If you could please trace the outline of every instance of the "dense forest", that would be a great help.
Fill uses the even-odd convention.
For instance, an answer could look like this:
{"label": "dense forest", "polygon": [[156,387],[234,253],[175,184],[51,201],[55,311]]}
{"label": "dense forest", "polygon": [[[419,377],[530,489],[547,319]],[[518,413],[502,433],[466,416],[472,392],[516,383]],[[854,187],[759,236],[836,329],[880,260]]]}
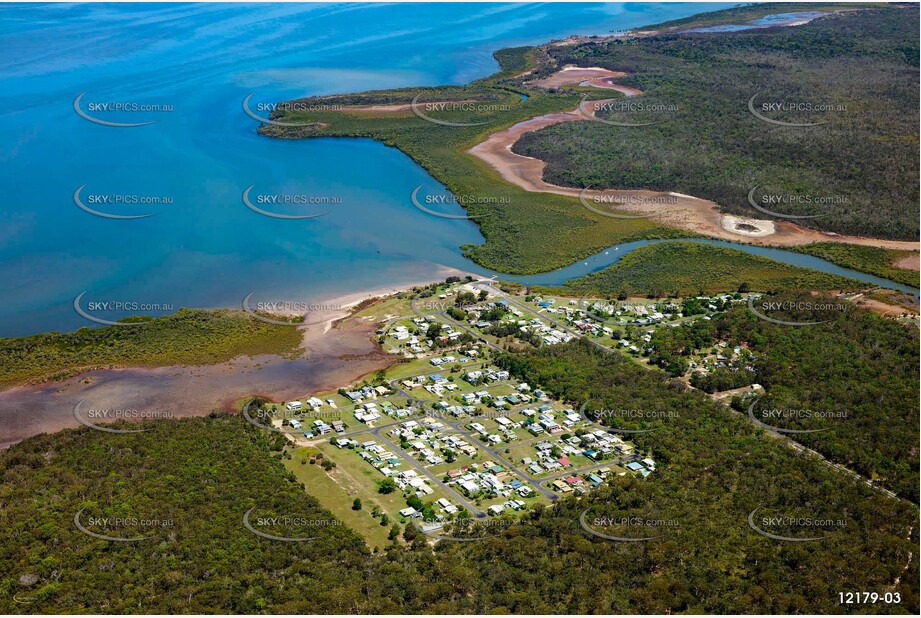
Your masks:
{"label": "dense forest", "polygon": [[[596,123],[563,123],[524,135],[513,150],[548,162],[543,178],[552,183],[575,187],[640,188],[676,191],[712,200],[726,211],[763,219],[766,215],[752,207],[747,196],[756,185],[759,206],[787,215],[822,215],[813,219],[797,219],[795,223],[838,233],[915,240],[919,231],[917,164],[919,145],[919,73],[918,6],[846,11],[824,16],[806,25],[719,33],[681,33],[547,48],[558,65],[599,66],[632,74],[616,81],[644,92],[630,101],[646,110],[610,112],[610,117],[625,122],[657,122],[650,126],[625,128]],[[769,119],[795,123],[825,122],[819,126],[800,127],[777,126],[754,117],[747,104],[754,95],[756,110]],[[783,196],[782,204],[762,202],[762,195]],[[793,110],[774,110],[769,106],[781,102]],[[715,20],[721,13],[706,15]]]}
{"label": "dense forest", "polygon": [[[496,354],[495,364],[612,427],[650,430],[630,436],[638,451],[657,463],[648,478],[614,475],[591,493],[536,507],[509,526],[488,526],[482,542],[430,542],[412,527],[399,528],[387,549],[370,551],[363,538],[340,521],[282,463],[295,452],[283,437],[259,429],[235,414],[145,422],[145,433],[115,434],[83,427],[34,436],[0,452],[0,613],[449,614],[692,614],[919,614],[919,333],[849,305],[845,310],[776,317],[830,320],[807,328],[784,326],[759,319],[744,305],[692,324],[658,329],[650,340],[649,367],[618,353],[606,353],[587,340]],[[547,47],[556,62],[630,71],[621,83],[641,88],[650,102],[680,102],[674,115],[651,127],[619,130],[593,122],[570,122],[529,135],[518,145],[522,152],[548,160],[547,180],[575,186],[647,187],[681,191],[713,199],[729,211],[753,214],[745,196],[755,183],[773,191],[849,196],[809,224],[843,232],[916,239],[917,229],[918,73],[917,8],[884,8],[828,16],[806,26],[724,34],[666,34],[628,41]],[[647,221],[598,218],[563,196],[529,194],[505,183],[462,151],[498,128],[541,113],[575,107],[579,93],[535,91],[521,101],[514,75],[539,61],[542,49],[516,48],[496,53],[501,73],[466,87],[418,88],[303,100],[333,105],[405,103],[415,96],[515,105],[477,117],[460,111],[441,118],[488,124],[452,128],[430,123],[409,112],[382,116],[357,112],[279,112],[275,119],[311,121],[303,127],[262,126],[260,132],[279,137],[364,136],[399,147],[457,194],[510,200],[468,207],[481,221],[486,244],[465,249],[477,261],[508,272],[534,272],[564,265],[622,240],[680,234]],[[65,376],[87,366],[215,363],[240,354],[291,352],[301,343],[297,329],[270,325],[239,312],[185,310],[138,324],[0,340],[0,386]],[[585,292],[669,296],[733,290],[779,292],[763,301],[841,302],[792,289],[852,289],[859,283],[721,247],[669,242],[637,249],[612,267],[569,283]],[[765,96],[845,102],[848,110],[820,128],[792,129],[760,123],[745,106],[760,89]],[[843,411],[841,418],[795,418],[786,428],[829,430],[781,438],[750,422],[748,397],[714,401],[712,393],[757,382],[764,388],[759,407]],[[897,254],[815,244],[802,250],[847,265],[870,264],[886,277]],[[745,361],[692,377],[688,358],[722,344],[744,350]],[[895,592],[896,603],[841,605],[840,591]],[[837,462],[898,493],[895,498],[836,469]],[[818,451],[827,461],[795,449],[792,439]],[[642,424],[624,420],[624,410],[644,412]],[[755,512],[762,531],[798,541],[772,539],[752,528]],[[600,535],[651,539],[639,542],[613,542]]]}
{"label": "dense forest", "polygon": [[[867,608],[880,613],[918,613],[918,509],[913,503],[887,497],[810,457],[799,455],[753,428],[747,419],[666,377],[580,340],[519,355],[503,355],[498,363],[576,405],[669,411],[651,433],[637,435],[634,442],[657,461],[657,471],[648,478],[618,477],[583,499],[566,498],[550,507],[536,509],[516,525],[490,528],[483,542],[427,544],[421,534],[379,553],[368,552],[361,538],[337,522],[297,483],[272,454],[279,440],[233,416],[157,421],[154,431],[140,434],[103,434],[86,428],[33,437],[0,453],[0,611],[15,613],[97,612],[348,613],[672,613],[683,612],[836,613],[848,610],[839,604],[839,590],[897,591],[901,603]],[[822,541],[784,542],[760,536],[746,521],[756,508],[773,516],[821,518]],[[667,522],[650,542],[613,543],[585,532],[578,521],[587,508],[589,529],[618,534],[604,518],[637,517],[648,524]],[[247,530],[242,519],[253,508],[253,521],[286,516],[293,523],[260,529],[279,536],[319,538],[303,542],[272,541]],[[159,526],[119,529],[98,520],[104,517],[153,519]],[[73,516],[82,510],[82,525],[94,533],[127,538],[151,536],[136,542],[112,542],[88,536],[76,528]],[[777,533],[802,534],[803,530],[770,529]]]}
{"label": "dense forest", "polygon": [[600,271],[566,282],[567,293],[594,293],[605,295],[641,295],[653,297],[673,297],[734,291],[740,288],[753,291],[768,291],[794,289],[839,290],[865,287],[864,283],[851,279],[782,263],[736,249],[688,242],[662,242],[635,249],[615,264]]}
{"label": "dense forest", "polygon": [[[690,233],[643,219],[616,219],[592,213],[567,196],[524,191],[502,180],[492,168],[465,152],[498,130],[539,115],[574,109],[582,97],[607,98],[617,94],[592,88],[543,89],[524,83],[552,73],[565,65],[602,66],[632,74],[617,80],[646,94],[619,102],[645,108],[629,111],[601,110],[599,117],[655,124],[628,128],[589,122],[561,123],[523,136],[514,147],[517,153],[546,160],[545,181],[575,187],[672,190],[714,200],[725,211],[762,218],[769,217],[749,204],[749,192],[761,207],[783,214],[822,216],[795,222],[837,232],[915,240],[918,232],[916,165],[918,146],[918,75],[917,8],[880,7],[836,12],[806,25],[713,34],[680,32],[690,27],[750,19],[796,9],[782,3],[741,7],[708,13],[658,28],[660,35],[611,40],[589,36],[580,43],[510,48],[495,52],[499,72],[463,86],[416,87],[305,98],[281,104],[258,132],[277,138],[368,137],[400,149],[458,197],[485,237],[484,244],[462,246],[464,254],[479,264],[509,274],[530,274],[562,267],[620,242],[646,238],[684,238]],[[829,122],[814,127],[786,128],[756,118],[747,107],[754,95],[772,120]],[[874,255],[833,253],[857,269],[878,274],[887,268]],[[471,106],[429,111],[427,120],[409,108],[414,99],[423,106],[435,102],[470,102]],[[831,106],[832,111],[773,111],[771,104]],[[834,12],[842,6],[820,5],[815,10]],[[899,282],[910,275],[895,268]],[[368,108],[375,105],[395,106],[388,110]]]}
{"label": "dense forest", "polygon": [[239,355],[288,354],[300,349],[301,335],[297,328],[270,324],[251,317],[242,311],[225,310],[181,309],[173,314],[156,318],[131,318],[132,326],[110,326],[98,328],[82,328],[70,333],[53,332],[17,338],[0,338],[0,388],[31,381],[62,379],[79,372],[94,368],[126,365],[148,367],[182,364],[203,365],[227,361]]}
{"label": "dense forest", "polygon": [[[657,329],[650,343],[650,361],[676,375],[689,374],[693,385],[708,392],[722,391],[758,383],[766,390],[757,400],[758,409],[772,410],[781,416],[767,423],[785,429],[822,431],[789,435],[795,440],[918,503],[919,495],[918,411],[919,407],[919,332],[850,305],[846,311],[829,311],[820,317],[827,323],[804,327],[783,326],[761,319],[744,306],[738,306],[709,321],[701,320],[674,328]],[[753,357],[748,366],[722,366],[705,374],[689,371],[687,359],[693,354],[712,349],[720,342],[745,348]],[[769,300],[836,304],[835,299],[788,293]],[[755,397],[735,401],[733,405],[745,414]],[[799,322],[815,319],[815,312],[808,311],[792,318]]]}

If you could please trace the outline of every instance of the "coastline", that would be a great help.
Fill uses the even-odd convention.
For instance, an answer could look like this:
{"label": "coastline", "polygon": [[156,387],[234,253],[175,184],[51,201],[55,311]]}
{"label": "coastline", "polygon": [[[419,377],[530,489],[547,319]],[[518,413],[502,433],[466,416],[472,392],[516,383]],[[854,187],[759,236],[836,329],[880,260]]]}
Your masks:
{"label": "coastline", "polygon": [[[371,335],[363,332],[365,324],[349,323],[356,307],[374,299],[384,299],[419,284],[432,282],[428,280],[399,287],[382,288],[351,293],[319,301],[331,307],[314,313],[311,319],[300,325],[305,353],[299,358],[286,362],[303,365],[318,364],[313,373],[300,374],[301,384],[329,384],[335,380],[334,386],[352,382],[371,372],[389,356],[374,343],[370,345],[385,356],[380,357],[371,349],[336,355],[331,347],[337,332],[344,338],[350,339],[360,332],[371,342]],[[793,240],[791,232],[803,229],[788,222],[778,222],[778,230],[763,234],[730,232],[722,222],[735,220],[728,214],[719,219],[719,210],[713,202],[677,193],[636,190],[612,191],[584,191],[585,196],[621,196],[647,198],[667,195],[677,197],[687,211],[662,215],[661,206],[646,204],[642,206],[631,205],[628,210],[656,218],[661,216],[664,223],[685,228],[713,239],[780,247],[822,241],[887,246],[876,243],[902,243],[906,241],[890,241],[816,233],[816,237]],[[256,357],[238,357],[217,365],[185,366],[174,365],[156,368],[119,367],[81,372],[62,382],[32,385],[45,396],[55,387],[64,384],[56,393],[75,388],[80,383],[96,384],[99,376],[111,382],[123,381],[122,387],[127,388],[133,375],[140,382],[172,372],[170,378],[182,379],[205,378],[213,371],[215,376],[227,372],[238,375],[254,372],[272,376],[280,359],[267,355]],[[618,90],[628,96],[642,94],[638,91],[627,93],[609,81],[626,74],[596,67],[583,68],[565,67],[559,73],[569,72],[568,81],[586,79],[580,71],[595,71],[599,74],[579,84],[609,90]],[[542,179],[543,161],[511,153],[513,142],[501,146],[511,156],[531,161],[538,170],[533,181],[540,188],[527,188],[512,180],[500,170],[500,176],[528,191],[578,196],[578,190],[545,183]],[[523,129],[521,134],[542,127],[541,121],[549,120],[548,124],[588,118],[574,110],[535,117],[512,126],[506,132]],[[321,365],[324,360],[334,359],[346,362],[357,361],[349,368],[339,365]],[[4,406],[4,395],[10,391],[31,388],[23,386],[0,391],[0,406]],[[472,153],[502,132],[497,132],[468,151]],[[444,272],[472,274],[445,266]],[[204,408],[186,415],[190,416],[208,413]],[[0,447],[9,446],[0,434]],[[287,392],[291,385],[283,385],[280,392]],[[241,380],[239,385],[251,384],[249,380]],[[705,224],[697,220],[698,215],[706,219]],[[533,170],[524,170],[521,175],[527,176]],[[217,405],[228,406],[226,398]],[[907,249],[917,251],[917,243]],[[917,271],[917,259],[915,255],[913,265]],[[756,238],[773,241],[760,243]],[[344,374],[352,377],[339,380]],[[321,358],[313,358],[317,352]],[[889,247],[900,249],[904,246]]]}
{"label": "coastline", "polygon": [[[32,436],[80,427],[73,408],[83,400],[87,409],[132,410],[161,418],[178,418],[205,416],[215,410],[235,412],[233,402],[251,395],[262,395],[279,401],[330,390],[353,383],[364,376],[389,367],[398,361],[398,357],[383,351],[373,338],[378,322],[353,318],[357,311],[417,286],[434,282],[427,280],[413,282],[402,287],[386,287],[341,295],[318,303],[332,307],[317,313],[316,318],[296,327],[302,330],[303,354],[292,359],[275,355],[239,356],[225,362],[211,365],[173,365],[151,368],[129,366],[87,370],[63,380],[15,386],[0,391],[0,450]],[[472,274],[444,266],[440,271],[444,276]]]}

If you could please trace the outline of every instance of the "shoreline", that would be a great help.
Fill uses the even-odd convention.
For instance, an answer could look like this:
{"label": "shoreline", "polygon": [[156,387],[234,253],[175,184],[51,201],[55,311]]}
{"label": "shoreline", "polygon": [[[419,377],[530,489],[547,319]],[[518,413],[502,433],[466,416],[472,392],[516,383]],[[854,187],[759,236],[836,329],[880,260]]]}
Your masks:
{"label": "shoreline", "polygon": [[215,410],[235,412],[234,401],[257,394],[276,400],[294,399],[310,392],[323,392],[351,384],[376,371],[388,368],[399,361],[399,356],[384,351],[374,338],[378,320],[351,319],[362,309],[418,286],[431,284],[448,276],[478,275],[443,266],[440,278],[412,282],[400,287],[390,286],[340,295],[318,303],[335,307],[319,312],[317,318],[296,326],[302,331],[303,353],[293,359],[273,354],[235,357],[225,362],[207,365],[169,365],[157,367],[113,366],[82,371],[62,380],[16,385],[0,390],[0,450],[35,435],[81,427],[72,410],[78,402],[85,401],[87,409],[116,409],[155,412],[162,418],[179,418],[205,416]]}
{"label": "shoreline", "polygon": [[[714,202],[679,193],[639,190],[582,191],[544,182],[542,178],[545,161],[512,153],[512,148],[522,134],[561,122],[590,119],[578,109],[572,111],[551,113],[525,120],[492,135],[466,152],[485,161],[506,180],[530,192],[543,192],[571,196],[623,196],[632,197],[673,196],[684,209],[652,203],[648,198],[622,208],[627,212],[641,213],[664,224],[715,239],[780,248],[816,242],[837,242],[918,251],[918,243],[911,241],[894,241],[829,234],[803,228],[788,222],[750,220],[752,224],[768,223],[772,226],[767,233],[748,233],[728,230],[727,225],[738,217],[722,213]],[[369,323],[350,319],[363,304],[374,299],[382,300],[430,281],[418,282],[344,294],[316,303],[332,307],[311,313],[309,321],[299,324],[304,352],[290,363],[318,363],[318,367],[299,377],[298,386],[283,385],[283,390],[323,381],[385,361],[395,356],[383,352],[370,336],[365,337],[376,350],[356,351],[350,355],[347,348],[332,350],[331,342],[337,339],[336,334],[349,338],[356,337]],[[4,395],[12,391],[35,389],[43,394],[80,390],[75,385],[85,382],[98,388],[95,375],[111,382],[118,382],[121,375],[127,383],[133,375],[141,381],[161,377],[206,379],[209,373],[258,373],[282,364],[273,354],[256,357],[238,357],[213,365],[174,365],[150,368],[131,366],[81,371],[60,382],[47,381],[30,385],[12,386],[0,391],[0,408],[6,408]],[[617,85],[613,81],[628,74],[597,67],[564,67],[547,78],[533,81],[533,86],[561,75],[567,79],[559,84],[571,83],[607,90],[615,90],[627,96],[640,95],[640,91]],[[514,157],[531,163],[521,167],[520,178],[542,188],[528,188],[509,178],[499,165],[474,152],[501,134],[506,134],[518,129],[515,140],[497,145],[496,157]],[[901,267],[918,270],[918,263],[916,254],[897,263]],[[344,364],[320,366],[331,358],[343,362],[359,361],[349,370]],[[444,266],[441,271],[477,277],[483,276]],[[373,371],[363,370],[338,384],[350,383]],[[812,238],[796,236],[803,231],[814,234]],[[10,445],[0,435],[0,449]],[[204,409],[188,416],[207,414]],[[376,111],[405,111],[402,105],[400,110],[371,110]]]}

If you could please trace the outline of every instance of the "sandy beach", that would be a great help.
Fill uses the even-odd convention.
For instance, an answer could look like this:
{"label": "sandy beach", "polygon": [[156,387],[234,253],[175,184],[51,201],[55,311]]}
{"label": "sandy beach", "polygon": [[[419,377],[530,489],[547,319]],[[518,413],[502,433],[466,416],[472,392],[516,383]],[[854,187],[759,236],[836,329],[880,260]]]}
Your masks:
{"label": "sandy beach", "polygon": [[[137,410],[141,415],[171,418],[203,416],[214,410],[233,411],[233,402],[251,395],[260,395],[276,401],[284,401],[345,386],[368,374],[391,366],[399,357],[382,351],[374,339],[377,321],[351,317],[353,309],[370,299],[383,298],[412,287],[433,282],[426,279],[400,288],[383,288],[340,296],[317,303],[324,309],[311,314],[302,326],[304,354],[291,359],[273,355],[238,357],[224,363],[202,366],[171,366],[155,368],[121,368],[89,371],[62,381],[15,387],[0,392],[0,449],[31,436],[80,426],[73,413],[74,406],[83,399],[86,409]],[[462,274],[454,269],[443,268],[444,276]]]}

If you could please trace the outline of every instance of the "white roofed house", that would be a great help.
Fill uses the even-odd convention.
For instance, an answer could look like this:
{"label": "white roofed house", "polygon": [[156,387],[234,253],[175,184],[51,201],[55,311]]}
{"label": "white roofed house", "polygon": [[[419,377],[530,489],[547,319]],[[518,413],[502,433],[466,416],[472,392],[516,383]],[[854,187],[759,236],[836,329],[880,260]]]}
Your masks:
{"label": "white roofed house", "polygon": [[463,481],[460,485],[464,492],[470,495],[475,493],[480,490],[480,486],[476,483],[472,481]]}

